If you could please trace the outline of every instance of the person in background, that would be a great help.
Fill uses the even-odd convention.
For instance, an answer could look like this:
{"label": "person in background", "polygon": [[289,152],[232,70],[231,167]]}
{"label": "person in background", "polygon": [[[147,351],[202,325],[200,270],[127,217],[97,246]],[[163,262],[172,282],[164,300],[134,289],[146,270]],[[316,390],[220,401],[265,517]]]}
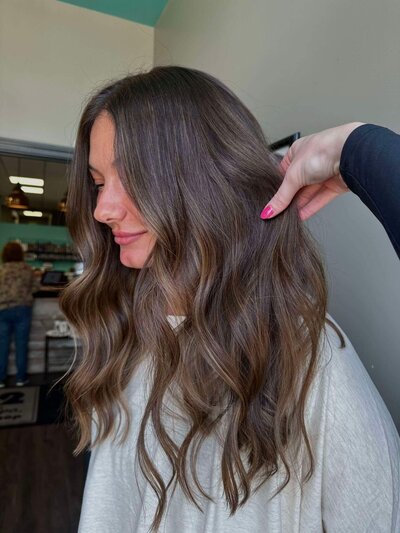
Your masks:
{"label": "person in background", "polygon": [[201,71],[167,65],[111,83],[92,96],[80,120],[69,180],[67,221],[70,232],[85,267],[82,274],[63,290],[59,307],[82,340],[82,354],[67,381],[65,389],[79,438],[75,453],[91,450],[78,533],[134,532],[195,533],[283,532],[398,533],[400,528],[399,497],[400,440],[387,409],[346,336],[327,314],[327,286],[322,263],[294,204],[274,221],[253,220],[267,198],[273,197],[283,180],[258,122],[240,100],[217,79]]}
{"label": "person in background", "polygon": [[358,122],[352,122],[298,139],[289,149],[281,163],[281,169],[285,176],[281,186],[265,207],[260,216],[264,219],[271,219],[286,209],[295,197],[300,217],[305,221],[334,199],[350,190],[355,193],[374,214],[383,225],[397,254],[400,258],[400,135],[384,127]]}
{"label": "person in background", "polygon": [[10,343],[13,335],[15,340],[17,373],[16,380],[16,386],[25,386],[29,381],[27,377],[27,364],[28,346],[31,323],[33,295],[40,287],[40,282],[31,267],[24,262],[24,255],[22,247],[18,242],[8,242],[4,247],[2,253],[2,264],[0,268],[0,388],[5,387]]}

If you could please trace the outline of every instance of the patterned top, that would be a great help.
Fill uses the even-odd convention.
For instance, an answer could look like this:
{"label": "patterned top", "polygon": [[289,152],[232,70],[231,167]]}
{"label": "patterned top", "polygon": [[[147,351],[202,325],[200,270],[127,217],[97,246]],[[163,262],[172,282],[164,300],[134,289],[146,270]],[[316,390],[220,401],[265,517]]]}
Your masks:
{"label": "patterned top", "polygon": [[40,287],[40,281],[36,279],[32,268],[23,261],[13,262],[4,263],[0,267],[0,310],[21,305],[27,306],[31,306],[33,302],[33,297],[32,293],[38,291]]}

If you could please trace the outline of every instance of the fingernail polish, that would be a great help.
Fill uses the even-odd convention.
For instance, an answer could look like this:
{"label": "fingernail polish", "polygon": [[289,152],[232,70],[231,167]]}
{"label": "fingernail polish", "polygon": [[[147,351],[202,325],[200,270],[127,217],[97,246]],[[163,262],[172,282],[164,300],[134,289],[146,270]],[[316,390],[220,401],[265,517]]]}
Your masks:
{"label": "fingernail polish", "polygon": [[267,205],[263,210],[260,216],[261,216],[262,219],[268,219],[272,217],[274,213],[272,207]]}

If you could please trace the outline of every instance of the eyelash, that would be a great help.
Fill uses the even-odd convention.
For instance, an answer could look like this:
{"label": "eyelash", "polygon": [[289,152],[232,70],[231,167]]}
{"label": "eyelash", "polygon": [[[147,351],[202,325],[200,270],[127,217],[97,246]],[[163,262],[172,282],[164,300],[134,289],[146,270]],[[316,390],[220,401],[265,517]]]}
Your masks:
{"label": "eyelash", "polygon": [[95,184],[94,182],[94,187],[97,194],[100,191],[103,186],[103,184]]}

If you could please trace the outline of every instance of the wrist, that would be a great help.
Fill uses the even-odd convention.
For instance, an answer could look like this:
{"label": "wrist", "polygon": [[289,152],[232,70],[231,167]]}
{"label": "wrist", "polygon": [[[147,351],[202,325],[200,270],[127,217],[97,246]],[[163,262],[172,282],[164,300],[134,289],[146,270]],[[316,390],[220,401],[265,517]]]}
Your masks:
{"label": "wrist", "polygon": [[339,174],[340,163],[342,151],[345,144],[348,138],[353,131],[366,123],[358,122],[353,122],[345,124],[334,129],[336,134],[336,138],[334,144],[334,174],[337,175]]}

